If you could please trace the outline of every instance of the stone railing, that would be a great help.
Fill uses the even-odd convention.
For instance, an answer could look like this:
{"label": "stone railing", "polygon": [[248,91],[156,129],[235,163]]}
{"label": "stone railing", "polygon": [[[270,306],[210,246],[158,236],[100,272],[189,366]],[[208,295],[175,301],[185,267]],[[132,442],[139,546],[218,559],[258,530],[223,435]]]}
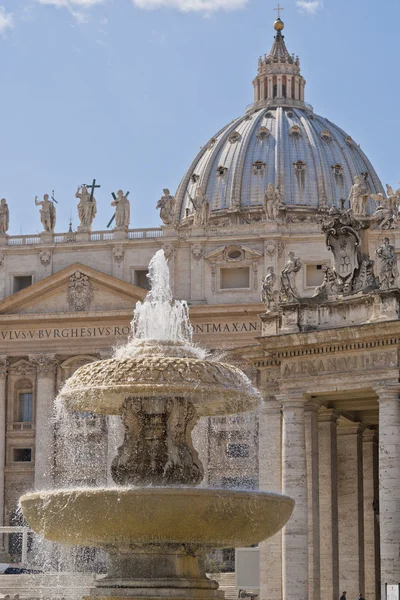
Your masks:
{"label": "stone railing", "polygon": [[[44,240],[40,234],[36,235],[6,236],[7,246],[23,246],[40,244],[43,240],[46,244],[75,243],[77,240],[77,232],[69,232],[65,233],[46,233]],[[151,239],[163,237],[163,232],[162,228],[145,228],[141,229],[132,229],[127,231],[126,239]],[[121,235],[116,236],[114,231],[104,230],[106,231],[96,231],[88,233],[90,242],[121,240]]]}

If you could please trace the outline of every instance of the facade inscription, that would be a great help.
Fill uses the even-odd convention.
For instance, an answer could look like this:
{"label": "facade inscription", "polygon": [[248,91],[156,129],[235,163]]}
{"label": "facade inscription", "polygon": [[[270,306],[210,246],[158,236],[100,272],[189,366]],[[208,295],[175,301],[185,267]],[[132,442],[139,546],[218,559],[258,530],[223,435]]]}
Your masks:
{"label": "facade inscription", "polygon": [[350,372],[356,370],[361,370],[385,368],[398,366],[398,357],[396,349],[389,351],[383,351],[327,358],[317,358],[313,360],[301,360],[301,361],[282,364],[281,369],[281,373],[282,377],[302,376],[315,376],[326,373]]}

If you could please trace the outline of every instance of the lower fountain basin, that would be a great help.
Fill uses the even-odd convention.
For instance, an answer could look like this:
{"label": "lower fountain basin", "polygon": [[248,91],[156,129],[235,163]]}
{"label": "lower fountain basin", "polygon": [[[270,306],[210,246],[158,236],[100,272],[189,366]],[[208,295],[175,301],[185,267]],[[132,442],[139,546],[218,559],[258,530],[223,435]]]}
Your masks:
{"label": "lower fountain basin", "polygon": [[23,515],[32,529],[51,541],[74,545],[105,547],[112,545],[139,544],[192,544],[210,547],[244,547],[259,543],[277,533],[289,519],[294,507],[294,501],[288,497],[276,494],[263,492],[234,491],[223,489],[171,488],[121,488],[87,488],[58,490],[27,494],[20,499]]}

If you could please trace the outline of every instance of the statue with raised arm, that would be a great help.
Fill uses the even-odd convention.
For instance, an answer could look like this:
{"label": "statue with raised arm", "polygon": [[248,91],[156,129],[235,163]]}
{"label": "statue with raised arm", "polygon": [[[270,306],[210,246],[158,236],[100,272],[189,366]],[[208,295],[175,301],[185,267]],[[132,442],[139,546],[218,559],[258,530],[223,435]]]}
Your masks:
{"label": "statue with raised arm", "polygon": [[165,225],[171,225],[174,219],[175,201],[175,197],[170,195],[170,190],[166,188],[162,190],[164,195],[157,201],[156,209],[160,209],[160,217]]}
{"label": "statue with raised arm", "polygon": [[56,223],[56,209],[53,202],[49,198],[49,194],[44,194],[43,200],[39,201],[36,195],[35,197],[35,202],[36,206],[41,206],[40,213],[41,222],[43,226],[44,232],[54,232],[55,227]]}
{"label": "statue with raised arm", "polygon": [[277,311],[277,306],[276,297],[278,293],[275,289],[276,277],[273,266],[267,266],[267,273],[262,279],[262,290],[261,299],[265,306],[267,311],[268,312]]}
{"label": "statue with raised arm", "polygon": [[203,187],[199,186],[196,190],[194,199],[189,193],[189,198],[193,206],[194,210],[194,216],[193,225],[198,226],[207,226],[209,217],[210,207],[209,201],[207,195],[205,195]]}
{"label": "statue with raised arm", "polygon": [[115,225],[117,229],[128,229],[130,222],[130,203],[127,197],[122,190],[118,190],[117,195],[114,195],[114,199],[111,203],[111,206],[115,207]]}
{"label": "statue with raised arm", "polygon": [[289,303],[298,301],[299,295],[296,284],[296,276],[302,267],[301,259],[295,258],[295,254],[291,251],[289,254],[288,259],[281,273],[280,301],[283,303]]}
{"label": "statue with raised arm", "polygon": [[78,216],[80,220],[80,227],[83,229],[90,229],[93,221],[96,215],[97,211],[96,199],[89,193],[86,186],[82,185],[83,186],[79,186],[75,195],[79,200],[78,207],[77,205],[78,212]]}
{"label": "statue with raised arm", "polygon": [[365,181],[362,176],[356,175],[353,179],[353,184],[350,190],[348,198],[350,202],[350,207],[355,215],[359,215],[366,216],[367,214],[368,190]]}
{"label": "statue with raised arm", "polygon": [[9,211],[6,199],[4,197],[0,202],[0,235],[2,236],[6,235],[7,232],[9,227]]}
{"label": "statue with raised arm", "polygon": [[394,246],[390,244],[389,238],[385,237],[381,245],[376,249],[376,254],[380,260],[379,277],[380,288],[384,290],[390,289],[396,287],[397,279],[399,275],[397,265],[397,258]]}

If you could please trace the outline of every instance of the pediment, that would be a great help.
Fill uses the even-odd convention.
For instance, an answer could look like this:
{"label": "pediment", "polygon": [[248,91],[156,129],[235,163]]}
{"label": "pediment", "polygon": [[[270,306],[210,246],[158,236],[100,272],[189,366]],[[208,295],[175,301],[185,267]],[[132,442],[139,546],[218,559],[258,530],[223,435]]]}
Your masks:
{"label": "pediment", "polygon": [[221,246],[205,255],[205,259],[211,262],[235,262],[257,260],[261,258],[263,254],[247,246],[239,244],[232,244]]}
{"label": "pediment", "polygon": [[16,293],[0,302],[0,314],[68,313],[75,312],[114,310],[132,310],[138,300],[142,301],[146,294],[146,290],[112,277],[80,263],[74,264]]}

